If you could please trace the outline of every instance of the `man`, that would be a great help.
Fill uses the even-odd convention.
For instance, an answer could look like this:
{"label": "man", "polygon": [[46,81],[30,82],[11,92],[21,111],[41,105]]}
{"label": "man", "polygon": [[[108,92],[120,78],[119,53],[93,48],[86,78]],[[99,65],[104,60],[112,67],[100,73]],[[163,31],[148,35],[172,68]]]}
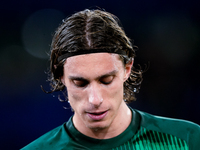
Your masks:
{"label": "man", "polygon": [[45,150],[85,149],[98,150],[110,149],[117,150],[129,150],[133,149],[142,150],[197,150],[200,148],[200,127],[196,124],[186,121],[154,116],[128,107],[127,104],[135,99],[135,94],[139,90],[142,79],[142,71],[134,68],[133,63],[135,55],[135,50],[127,36],[117,22],[117,17],[107,12],[98,10],[85,10],[76,13],[65,20],[63,22],[57,30],[54,36],[51,47],[51,72],[49,80],[51,82],[52,92],[60,90],[62,91],[67,88],[67,98],[74,112],[74,114],[67,122],[42,136],[22,149],[25,150],[38,149]]}

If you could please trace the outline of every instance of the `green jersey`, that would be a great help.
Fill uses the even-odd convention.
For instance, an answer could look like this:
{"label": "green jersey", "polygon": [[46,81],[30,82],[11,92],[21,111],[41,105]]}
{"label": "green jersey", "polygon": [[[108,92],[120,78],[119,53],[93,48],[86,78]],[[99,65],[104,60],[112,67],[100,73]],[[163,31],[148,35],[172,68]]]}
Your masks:
{"label": "green jersey", "polygon": [[124,132],[117,136],[113,138],[100,140],[101,139],[95,139],[82,134],[75,128],[72,121],[72,116],[69,121],[60,126],[45,134],[28,145],[21,150],[200,150],[200,126],[191,122],[187,121],[156,116],[136,110],[131,109],[132,111],[132,120],[129,126]]}

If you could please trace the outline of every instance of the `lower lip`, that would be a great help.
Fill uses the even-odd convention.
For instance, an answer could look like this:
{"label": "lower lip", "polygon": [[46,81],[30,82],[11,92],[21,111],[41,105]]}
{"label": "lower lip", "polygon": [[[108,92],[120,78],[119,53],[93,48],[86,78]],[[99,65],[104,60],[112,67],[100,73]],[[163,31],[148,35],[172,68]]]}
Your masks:
{"label": "lower lip", "polygon": [[107,111],[103,113],[98,115],[89,113],[88,114],[89,117],[94,120],[101,120],[107,115],[108,111]]}

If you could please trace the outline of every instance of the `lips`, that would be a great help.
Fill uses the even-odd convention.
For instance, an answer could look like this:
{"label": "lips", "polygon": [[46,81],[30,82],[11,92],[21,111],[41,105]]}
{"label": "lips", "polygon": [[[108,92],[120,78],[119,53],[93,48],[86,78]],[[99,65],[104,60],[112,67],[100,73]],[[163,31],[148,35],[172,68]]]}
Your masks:
{"label": "lips", "polygon": [[95,121],[100,120],[101,120],[107,115],[108,111],[103,111],[105,112],[92,113],[88,113],[88,116],[93,120],[97,120]]}

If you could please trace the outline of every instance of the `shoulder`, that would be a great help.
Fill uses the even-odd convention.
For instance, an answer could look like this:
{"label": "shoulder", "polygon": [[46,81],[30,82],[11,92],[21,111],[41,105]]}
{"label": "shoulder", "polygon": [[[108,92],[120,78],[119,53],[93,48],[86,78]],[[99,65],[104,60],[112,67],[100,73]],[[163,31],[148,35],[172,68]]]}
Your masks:
{"label": "shoulder", "polygon": [[139,113],[141,118],[141,126],[147,129],[148,130],[156,131],[159,132],[172,135],[182,139],[188,143],[192,147],[200,147],[200,127],[199,125],[189,121],[178,119],[169,118],[165,117],[158,116],[149,114],[141,111],[135,110],[135,111]]}
{"label": "shoulder", "polygon": [[20,150],[25,150],[46,149],[51,150],[55,149],[59,149],[60,145],[62,145],[61,141],[62,143],[63,139],[62,141],[63,137],[66,144],[69,139],[65,131],[64,124],[60,126],[59,126],[43,135],[29,144]]}
{"label": "shoulder", "polygon": [[142,125],[147,126],[145,127],[156,129],[156,130],[163,129],[170,129],[168,128],[173,127],[171,130],[175,128],[176,128],[176,132],[178,130],[183,130],[187,129],[187,130],[192,132],[193,130],[198,131],[200,131],[200,126],[197,124],[190,121],[178,119],[176,119],[165,117],[158,116],[154,115],[144,112],[136,110],[135,111],[139,113],[141,117]]}

